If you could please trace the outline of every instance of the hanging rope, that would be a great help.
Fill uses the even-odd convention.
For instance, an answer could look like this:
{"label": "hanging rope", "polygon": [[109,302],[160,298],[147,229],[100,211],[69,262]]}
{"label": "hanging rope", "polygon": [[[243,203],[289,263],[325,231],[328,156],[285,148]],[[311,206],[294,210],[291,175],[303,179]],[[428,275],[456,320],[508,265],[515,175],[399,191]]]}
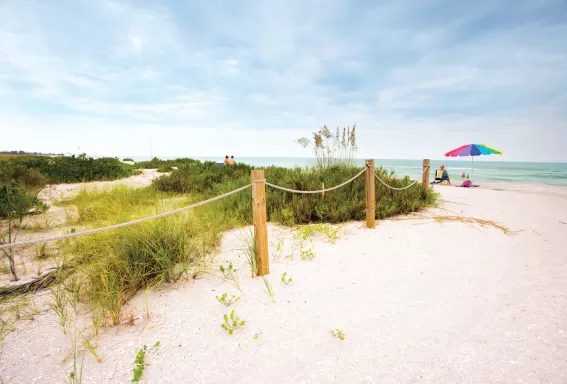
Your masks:
{"label": "hanging rope", "polygon": [[323,190],[305,191],[297,190],[280,186],[270,183],[266,181],[265,184],[273,188],[292,193],[307,194],[317,194],[331,191],[337,189],[346,185],[353,181],[363,174],[367,170],[367,166],[360,171],[360,172],[350,179],[336,186],[329,188],[321,189]]}
{"label": "hanging rope", "polygon": [[127,222],[88,230],[45,238],[24,241],[16,243],[6,244],[0,245],[0,249],[5,249],[50,242],[58,240],[93,234],[110,230],[121,228],[164,217],[177,213],[192,209],[221,199],[244,190],[250,187],[250,183],[235,190],[185,207],[179,208],[174,210],[151,216]]}
{"label": "hanging rope", "polygon": [[[398,191],[407,189],[411,187],[420,181],[419,179],[404,187],[399,187],[401,188],[395,187],[393,187],[389,185],[385,182],[375,173],[376,179],[382,183],[384,185],[389,188],[393,190],[398,190]],[[420,177],[422,178],[424,173],[429,170],[429,165],[425,167],[425,168],[422,172]]]}

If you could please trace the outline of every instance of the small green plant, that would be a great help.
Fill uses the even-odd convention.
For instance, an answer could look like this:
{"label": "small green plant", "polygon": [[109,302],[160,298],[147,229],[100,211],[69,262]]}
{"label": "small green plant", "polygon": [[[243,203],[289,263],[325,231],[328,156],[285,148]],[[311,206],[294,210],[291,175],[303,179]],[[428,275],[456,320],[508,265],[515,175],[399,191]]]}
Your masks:
{"label": "small green plant", "polygon": [[306,261],[310,261],[314,259],[316,255],[316,253],[311,249],[302,249],[300,253],[300,257],[304,260]]}
{"label": "small green plant", "polygon": [[52,256],[52,255],[46,243],[44,243],[44,244],[36,246],[36,250],[35,251],[36,255],[36,259],[43,260],[44,260]]}
{"label": "small green plant", "polygon": [[318,235],[322,237],[324,241],[328,241],[334,243],[339,238],[338,233],[342,227],[321,223],[313,224],[301,226],[298,228],[294,234],[294,238],[302,241],[310,239]]}
{"label": "small green plant", "polygon": [[251,229],[249,230],[242,236],[241,240],[243,243],[242,247],[239,250],[242,255],[244,255],[249,265],[252,279],[256,276],[257,270],[257,255],[255,243],[254,234]]}
{"label": "small green plant", "polygon": [[77,344],[77,331],[75,327],[75,333],[72,339],[73,366],[73,370],[69,374],[69,384],[81,384],[83,380],[84,353],[81,353],[81,359],[80,366],[78,366],[79,356],[79,352]]}
{"label": "small green plant", "polygon": [[[146,356],[146,352],[148,352],[148,348],[145,344],[138,352],[135,358],[134,362],[135,366],[133,370],[133,376],[132,383],[139,382],[143,375],[146,364],[145,360]],[[160,341],[156,341],[156,343],[151,347],[156,350],[160,345]]]}
{"label": "small green plant", "polygon": [[54,300],[47,305],[56,313],[58,320],[60,326],[64,334],[66,335],[69,321],[68,304],[68,297],[63,287],[60,286],[50,287],[50,290]]}
{"label": "small green plant", "polygon": [[284,244],[284,240],[282,239],[280,239],[277,244],[274,245],[275,249],[274,254],[274,260],[277,260],[282,257]]}
{"label": "small green plant", "polygon": [[237,273],[237,269],[235,269],[232,263],[233,262],[227,262],[226,266],[222,264],[219,268],[225,279],[230,280],[231,280],[234,286],[241,292],[240,283],[239,278]]}
{"label": "small green plant", "polygon": [[291,277],[287,277],[287,272],[284,272],[281,277],[281,282],[287,285],[293,281]]}
{"label": "small green plant", "polygon": [[255,340],[259,340],[259,338],[262,334],[261,330],[260,332],[255,333],[253,337]]}
{"label": "small green plant", "polygon": [[135,366],[133,370],[133,377],[132,382],[138,382],[140,381],[144,371],[145,367],[145,358],[147,349],[147,345],[144,345],[142,349],[139,350],[135,358],[134,362]]}
{"label": "small green plant", "polygon": [[4,340],[8,335],[16,330],[16,328],[14,327],[12,319],[9,319],[5,320],[1,318],[0,319],[0,353],[2,349],[2,344]]}
{"label": "small green plant", "polygon": [[126,162],[133,162],[135,161],[131,158],[124,158],[123,161]]}
{"label": "small green plant", "polygon": [[283,208],[281,211],[280,215],[280,219],[282,224],[288,226],[292,226],[296,224],[295,216],[294,213],[293,209],[287,208]]}
{"label": "small green plant", "polygon": [[294,259],[294,255],[293,254],[289,254],[285,256],[285,259],[288,260],[292,260]]}
{"label": "small green plant", "polygon": [[220,296],[220,298],[217,294],[216,298],[220,303],[228,307],[237,302],[240,300],[240,297],[235,295],[232,295],[229,299],[227,293],[225,293]]}
{"label": "small green plant", "polygon": [[219,269],[224,276],[225,278],[229,278],[231,273],[238,271],[234,268],[232,262],[227,262],[226,266],[224,265],[220,265]]}
{"label": "small green plant", "polygon": [[233,335],[234,331],[243,326],[247,323],[246,322],[235,315],[235,311],[233,309],[230,313],[230,315],[224,314],[223,318],[224,322],[221,325],[222,328],[226,330],[229,335]]}
{"label": "small green plant", "polygon": [[334,329],[330,331],[330,333],[332,336],[337,338],[343,341],[345,337],[344,333],[342,329]]}
{"label": "small green plant", "polygon": [[272,286],[268,279],[265,278],[267,277],[263,277],[263,279],[267,293],[268,297],[270,297],[274,303],[276,302],[275,299],[275,294],[274,294]]}

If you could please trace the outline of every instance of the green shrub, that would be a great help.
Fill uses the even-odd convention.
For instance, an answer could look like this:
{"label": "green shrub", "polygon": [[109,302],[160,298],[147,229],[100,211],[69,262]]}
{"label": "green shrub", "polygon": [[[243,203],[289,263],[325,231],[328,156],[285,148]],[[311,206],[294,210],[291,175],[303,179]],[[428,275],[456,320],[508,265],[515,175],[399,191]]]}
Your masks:
{"label": "green shrub", "polygon": [[46,179],[36,169],[28,168],[20,164],[4,163],[0,169],[0,218],[11,218],[22,217],[28,213],[34,211],[44,211],[48,207],[36,196],[46,183]]}
{"label": "green shrub", "polygon": [[148,161],[141,161],[135,164],[138,168],[151,169],[157,169],[163,166],[170,166],[170,167],[174,166],[181,167],[179,166],[194,164],[200,161],[188,158],[181,158],[173,160],[163,160],[156,157]]}
{"label": "green shrub", "polygon": [[173,170],[173,167],[171,165],[167,164],[163,165],[161,165],[158,169],[157,168],[158,172],[164,173],[169,172]]}
{"label": "green shrub", "polygon": [[94,159],[83,154],[78,156],[45,157],[39,156],[25,156],[6,158],[0,158],[0,167],[5,167],[22,166],[28,168],[32,168],[37,170],[48,179],[49,183],[55,184],[101,180],[112,180],[134,175],[134,170],[133,166],[122,163],[117,159],[113,158],[100,158]]}
{"label": "green shrub", "polygon": [[133,162],[135,161],[131,158],[124,158],[123,161],[126,162]]}
{"label": "green shrub", "polygon": [[[352,220],[361,220],[365,218],[365,182],[363,174],[350,184],[324,194],[324,198],[319,194],[296,194],[275,189],[268,186],[266,190],[266,201],[269,221],[290,225],[317,222],[337,223]],[[204,162],[181,168],[154,180],[154,185],[158,191],[199,194],[203,199],[208,198],[228,192],[251,182],[250,171],[254,168],[241,164],[229,167],[221,166],[211,162]],[[265,169],[266,179],[274,184],[297,190],[321,190],[323,182],[327,188],[343,183],[359,172],[361,168],[349,165],[337,165],[324,168],[316,167],[310,169],[271,167]],[[376,187],[376,217],[380,219],[395,215],[413,212],[420,209],[434,200],[433,191],[423,195],[420,182],[403,191],[394,191],[377,182]],[[218,202],[219,210],[230,212],[241,221],[251,223],[250,195],[239,194],[228,199],[223,199]],[[393,173],[379,167],[376,172],[393,187],[402,187],[412,183],[408,178],[395,179]]]}

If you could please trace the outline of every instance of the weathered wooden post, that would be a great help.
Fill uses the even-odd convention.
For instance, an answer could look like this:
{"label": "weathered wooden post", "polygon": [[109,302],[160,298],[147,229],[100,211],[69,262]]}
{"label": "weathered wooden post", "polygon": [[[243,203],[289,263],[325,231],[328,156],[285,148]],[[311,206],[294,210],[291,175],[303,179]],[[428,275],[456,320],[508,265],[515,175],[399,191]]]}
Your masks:
{"label": "weathered wooden post", "polygon": [[257,275],[261,276],[269,274],[268,241],[267,230],[267,217],[265,191],[265,181],[264,170],[252,170],[252,205],[253,213],[254,235],[257,263]]}
{"label": "weathered wooden post", "polygon": [[426,193],[429,187],[430,171],[430,159],[424,159],[423,162],[423,168],[422,173],[423,171],[422,182],[423,192]]}
{"label": "weathered wooden post", "polygon": [[375,228],[375,166],[374,161],[374,159],[366,160],[367,167],[365,175],[366,185],[366,224],[367,228]]}

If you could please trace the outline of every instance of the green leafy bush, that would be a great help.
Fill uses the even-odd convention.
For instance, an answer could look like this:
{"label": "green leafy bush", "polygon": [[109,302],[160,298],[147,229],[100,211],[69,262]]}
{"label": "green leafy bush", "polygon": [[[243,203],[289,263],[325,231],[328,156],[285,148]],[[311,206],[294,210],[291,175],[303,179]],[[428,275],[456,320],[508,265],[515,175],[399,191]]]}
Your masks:
{"label": "green leafy bush", "polygon": [[0,218],[15,218],[22,217],[28,213],[34,211],[44,211],[47,207],[37,196],[38,192],[46,185],[46,179],[35,169],[27,168],[20,164],[15,164],[8,163],[3,165],[0,169]]}
{"label": "green leafy bush", "polygon": [[113,180],[133,175],[135,173],[133,166],[122,163],[117,159],[113,158],[100,158],[94,159],[83,154],[78,156],[44,157],[42,156],[23,156],[4,158],[0,158],[0,168],[21,166],[35,169],[48,179],[49,183],[55,184],[101,180]]}
{"label": "green leafy bush", "polygon": [[137,168],[152,169],[157,169],[161,167],[166,166],[172,167],[174,166],[181,167],[179,166],[194,164],[200,161],[188,158],[182,158],[171,160],[163,160],[156,157],[148,161],[141,161],[136,163]]}
{"label": "green leafy bush", "polygon": [[173,167],[171,165],[167,164],[161,166],[157,169],[158,171],[159,172],[164,173],[169,172],[173,170]]}
{"label": "green leafy bush", "polygon": [[[365,218],[365,182],[364,174],[351,183],[341,188],[325,193],[324,197],[319,194],[297,194],[266,187],[266,201],[269,221],[290,225],[317,222],[337,223],[352,220],[361,220]],[[251,182],[251,167],[243,164],[227,167],[211,162],[204,162],[180,168],[153,181],[158,191],[199,194],[204,199],[228,192]],[[342,183],[360,172],[361,168],[349,165],[336,165],[325,167],[315,167],[311,169],[271,167],[265,169],[266,179],[273,184],[297,190],[321,190],[323,183],[328,188]],[[433,202],[434,198],[432,190],[424,194],[420,182],[403,191],[393,191],[380,183],[376,183],[376,218],[383,218],[416,211]],[[228,199],[218,201],[219,210],[229,212],[247,223],[251,223],[250,194],[238,194]],[[393,173],[379,167],[376,172],[393,187],[404,187],[412,182],[407,178],[395,179]]]}

